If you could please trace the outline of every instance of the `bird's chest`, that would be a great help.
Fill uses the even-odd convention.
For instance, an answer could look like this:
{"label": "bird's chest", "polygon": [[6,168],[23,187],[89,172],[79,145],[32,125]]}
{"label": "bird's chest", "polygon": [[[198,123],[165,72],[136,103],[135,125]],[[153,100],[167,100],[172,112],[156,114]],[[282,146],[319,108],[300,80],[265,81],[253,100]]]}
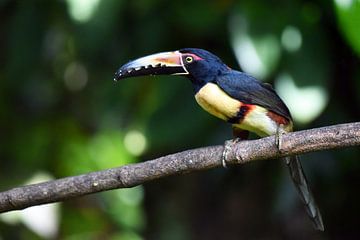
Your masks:
{"label": "bird's chest", "polygon": [[198,104],[205,110],[211,114],[219,118],[227,121],[230,118],[236,115],[239,110],[241,106],[241,102],[236,100],[232,98],[228,95],[214,83],[208,83],[204,86],[196,93],[195,98]]}
{"label": "bird's chest", "polygon": [[[268,110],[260,106],[245,104],[237,100],[232,98],[228,95],[220,88],[216,84],[208,83],[200,89],[195,96],[195,99],[202,108],[211,114],[226,121],[231,121],[234,127],[249,131],[254,132],[260,136],[266,136],[275,134],[278,128],[280,123],[277,123],[271,115]],[[284,131],[291,131],[292,124],[290,123],[284,126]]]}

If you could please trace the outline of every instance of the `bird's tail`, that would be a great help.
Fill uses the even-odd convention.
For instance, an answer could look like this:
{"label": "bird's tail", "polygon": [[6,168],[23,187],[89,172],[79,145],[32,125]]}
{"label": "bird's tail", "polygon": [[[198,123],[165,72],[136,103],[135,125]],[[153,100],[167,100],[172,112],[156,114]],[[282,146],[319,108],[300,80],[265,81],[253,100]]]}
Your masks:
{"label": "bird's tail", "polygon": [[318,207],[312,194],[305,175],[300,161],[297,156],[289,156],[284,159],[286,163],[289,168],[290,174],[294,184],[304,204],[308,215],[311,219],[316,230],[324,231],[324,227],[320,211]]}

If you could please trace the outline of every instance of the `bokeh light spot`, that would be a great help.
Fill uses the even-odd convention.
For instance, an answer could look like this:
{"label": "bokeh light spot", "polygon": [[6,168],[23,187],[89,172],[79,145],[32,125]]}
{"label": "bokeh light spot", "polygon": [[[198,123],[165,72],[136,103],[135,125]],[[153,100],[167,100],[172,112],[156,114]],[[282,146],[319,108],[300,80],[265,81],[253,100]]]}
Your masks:
{"label": "bokeh light spot", "polygon": [[241,16],[234,16],[230,22],[230,27],[232,46],[234,50],[235,55],[243,71],[249,73],[254,76],[260,79],[264,79],[268,77],[273,71],[276,67],[279,61],[281,52],[280,45],[277,37],[273,34],[263,34],[260,36],[255,36],[251,35],[247,28],[247,22],[245,18]]}
{"label": "bokeh light spot", "polygon": [[294,52],[300,49],[302,44],[302,37],[301,33],[299,29],[293,26],[287,26],[283,31],[281,37],[281,42],[284,48],[290,52]]}
{"label": "bokeh light spot", "polygon": [[235,54],[237,58],[239,61],[240,65],[244,71],[249,73],[256,74],[262,78],[265,74],[265,68],[259,56],[256,51],[255,47],[247,35],[242,36],[235,45]]}
{"label": "bokeh light spot", "polygon": [[127,150],[132,154],[136,156],[138,156],[142,154],[145,151],[147,143],[146,139],[143,133],[140,132],[136,130],[132,130],[127,133],[124,138],[124,145]]}
{"label": "bokeh light spot", "polygon": [[342,9],[347,9],[351,7],[354,1],[355,0],[335,0],[336,5],[339,7],[344,8]]}
{"label": "bokeh light spot", "polygon": [[76,21],[81,22],[85,22],[89,20],[92,16],[100,2],[100,0],[67,0],[68,8],[71,17]]}
{"label": "bokeh light spot", "polygon": [[[30,207],[20,211],[15,211],[4,213],[0,215],[0,220],[1,220],[9,224],[16,224],[21,222],[31,230],[41,237],[45,239],[54,239],[57,234],[59,229],[60,209],[59,210],[60,204],[58,203],[54,203],[52,204],[48,204],[37,206]],[[51,175],[45,172],[36,172],[30,179],[25,182],[25,185],[34,184],[49,181],[54,179]],[[47,194],[45,191],[43,194]]]}
{"label": "bokeh light spot", "polygon": [[137,187],[122,189],[123,190],[116,192],[118,193],[117,195],[120,199],[122,201],[126,204],[128,205],[137,206],[141,204],[143,200],[144,196],[144,191],[142,186],[135,186]]}
{"label": "bokeh light spot", "polygon": [[72,91],[78,91],[82,89],[86,86],[88,79],[88,74],[86,69],[81,63],[73,62],[66,67],[64,74],[64,81],[67,88]]}
{"label": "bokeh light spot", "polygon": [[299,122],[305,124],[310,122],[320,115],[326,106],[328,99],[328,95],[324,88],[319,86],[310,86],[299,88],[295,85],[295,81],[291,75],[286,73],[283,73],[277,78],[275,83],[275,87],[277,91],[281,97],[285,102],[289,108],[294,120]]}

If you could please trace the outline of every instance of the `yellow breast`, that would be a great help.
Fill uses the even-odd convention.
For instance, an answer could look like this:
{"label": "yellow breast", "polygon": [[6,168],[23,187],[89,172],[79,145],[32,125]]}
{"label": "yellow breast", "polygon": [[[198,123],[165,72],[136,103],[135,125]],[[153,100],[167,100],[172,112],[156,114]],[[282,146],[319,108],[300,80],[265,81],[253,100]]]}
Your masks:
{"label": "yellow breast", "polygon": [[[203,87],[201,88],[195,96],[196,100],[201,107],[208,112],[213,115],[217,117],[226,121],[231,118],[236,117],[243,103],[237,100],[232,98],[228,95],[220,88],[216,84],[212,83],[208,83]],[[260,106],[255,105],[246,113],[246,117],[242,119],[237,123],[233,123],[233,127],[253,132],[260,136],[266,136],[276,134],[278,127],[282,127],[286,131],[291,131],[292,126],[292,122],[285,126],[279,126],[274,120],[270,118],[268,114],[268,110]]]}
{"label": "yellow breast", "polygon": [[212,83],[208,83],[199,90],[195,96],[197,103],[205,110],[211,114],[217,117],[226,121],[230,118],[236,116],[237,113],[241,106],[241,102],[232,98],[228,95],[220,88],[216,84]]}

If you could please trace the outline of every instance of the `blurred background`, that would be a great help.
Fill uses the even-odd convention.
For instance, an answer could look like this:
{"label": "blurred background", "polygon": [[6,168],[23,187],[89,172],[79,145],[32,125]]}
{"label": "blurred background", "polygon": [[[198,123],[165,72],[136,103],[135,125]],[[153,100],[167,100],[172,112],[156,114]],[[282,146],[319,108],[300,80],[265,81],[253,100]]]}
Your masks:
{"label": "blurred background", "polygon": [[[307,1],[303,0],[279,1],[245,0],[182,1],[148,0],[127,1],[107,0],[84,0],[28,1],[0,0],[0,191],[17,186],[99,170],[147,160],[183,150],[222,143],[232,137],[231,126],[205,113],[194,100],[191,84],[185,78],[173,76],[142,77],[113,82],[114,73],[119,66],[132,59],[153,53],[189,47],[204,48],[216,54],[232,67],[247,72],[264,81],[272,83],[291,110],[298,130],[356,121],[360,119],[360,0]],[[359,213],[360,152],[359,147],[306,154],[302,157],[304,167],[323,216],[326,231],[322,233],[314,231],[288,175],[287,170],[280,160],[261,161],[227,169],[218,169],[165,178],[133,188],[100,193],[63,202],[0,215],[0,239],[110,239],[114,240],[171,239],[360,239]]]}

